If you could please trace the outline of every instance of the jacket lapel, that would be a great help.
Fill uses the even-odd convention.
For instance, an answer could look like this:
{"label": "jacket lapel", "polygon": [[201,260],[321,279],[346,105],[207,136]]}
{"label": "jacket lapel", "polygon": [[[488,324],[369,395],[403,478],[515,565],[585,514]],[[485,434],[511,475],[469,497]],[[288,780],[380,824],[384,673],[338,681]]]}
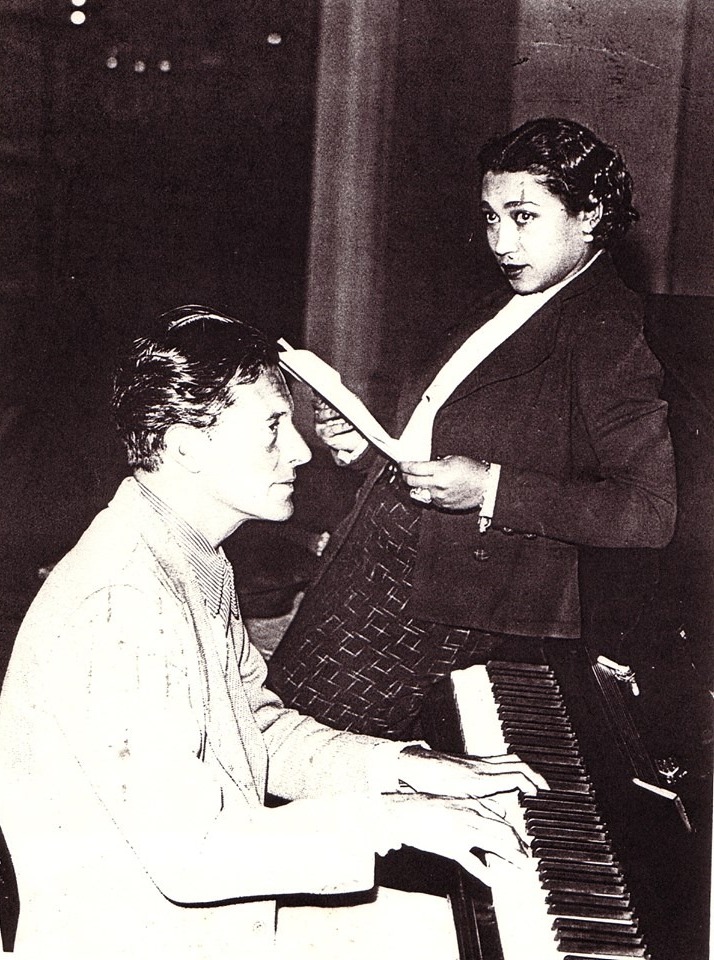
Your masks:
{"label": "jacket lapel", "polygon": [[403,429],[422,395],[446,361],[454,354],[473,333],[487,322],[508,302],[512,295],[510,288],[506,289],[501,288],[486,301],[473,307],[463,319],[447,331],[439,349],[435,350],[433,360],[414,378],[405,384],[400,401],[397,420],[398,428],[396,435]]}
{"label": "jacket lapel", "polygon": [[554,301],[549,301],[490,355],[460,383],[444,405],[444,407],[494,382],[519,376],[536,367],[552,353],[556,343],[560,308]]}
{"label": "jacket lapel", "polygon": [[[559,292],[529,319],[520,328],[481,363],[455,390],[443,406],[447,406],[490,384],[519,376],[535,368],[551,355],[557,343],[563,312],[563,305],[573,299],[585,295],[615,270],[608,255],[604,252],[593,265]],[[494,316],[497,311],[492,309],[490,316]]]}

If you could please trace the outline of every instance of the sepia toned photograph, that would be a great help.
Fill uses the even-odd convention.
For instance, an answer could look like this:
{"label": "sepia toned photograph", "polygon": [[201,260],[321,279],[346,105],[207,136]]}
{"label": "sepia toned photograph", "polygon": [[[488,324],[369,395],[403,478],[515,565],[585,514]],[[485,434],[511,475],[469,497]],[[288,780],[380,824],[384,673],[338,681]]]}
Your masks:
{"label": "sepia toned photograph", "polygon": [[15,0],[0,0],[0,905],[1,952],[28,960],[710,960],[714,594],[714,7],[706,0]]}

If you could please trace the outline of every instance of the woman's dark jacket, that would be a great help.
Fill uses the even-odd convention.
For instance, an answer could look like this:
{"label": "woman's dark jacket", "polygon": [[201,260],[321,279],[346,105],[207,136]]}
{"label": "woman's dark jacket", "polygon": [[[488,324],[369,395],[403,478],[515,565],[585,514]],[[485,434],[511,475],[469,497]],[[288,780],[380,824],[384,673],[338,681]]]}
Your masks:
{"label": "woman's dark jacket", "polygon": [[[436,416],[432,456],[461,455],[502,465],[492,525],[485,534],[479,532],[477,511],[454,513],[427,506],[421,521],[409,614],[430,620],[488,631],[529,636],[576,637],[580,634],[580,603],[578,585],[578,547],[663,547],[672,537],[676,510],[675,470],[665,402],[660,399],[661,367],[644,340],[641,302],[619,279],[607,253],[557,294],[463,381]],[[444,354],[424,378],[407,386],[400,405],[401,427],[443,361],[508,301],[509,291],[491,297],[449,336]],[[339,549],[384,465],[373,468],[351,513],[334,536],[330,554]]]}

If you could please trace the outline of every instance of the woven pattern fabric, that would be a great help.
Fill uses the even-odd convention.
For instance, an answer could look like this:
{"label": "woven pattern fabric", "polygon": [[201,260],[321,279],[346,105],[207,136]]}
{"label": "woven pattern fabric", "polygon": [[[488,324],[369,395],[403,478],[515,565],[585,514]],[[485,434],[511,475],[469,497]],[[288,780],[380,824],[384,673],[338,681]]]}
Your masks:
{"label": "woven pattern fabric", "polygon": [[408,500],[395,484],[385,480],[375,487],[345,544],[313,590],[308,590],[301,607],[269,663],[269,685],[290,705],[336,728],[385,737],[404,738],[420,736],[418,720],[423,696],[434,680],[475,661],[485,635],[475,630],[454,628],[409,617],[405,611],[411,587],[421,507]]}

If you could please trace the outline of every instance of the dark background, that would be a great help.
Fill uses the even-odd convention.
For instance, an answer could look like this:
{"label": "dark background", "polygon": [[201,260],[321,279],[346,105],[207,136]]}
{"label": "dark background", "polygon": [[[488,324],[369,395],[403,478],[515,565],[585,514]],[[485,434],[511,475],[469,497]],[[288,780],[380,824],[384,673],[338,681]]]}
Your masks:
{"label": "dark background", "polygon": [[[331,212],[313,210],[316,114],[336,91],[319,87],[321,34],[330,18],[349,18],[366,4],[299,0],[216,0],[202,5],[182,0],[86,0],[84,25],[71,24],[71,0],[6,0],[0,7],[3,50],[0,59],[0,588],[0,668],[7,659],[16,627],[41,581],[38,574],[71,546],[126,472],[105,405],[115,353],[150,317],[181,302],[203,303],[236,315],[299,344],[306,328],[311,228]],[[556,109],[621,131],[645,204],[643,221],[617,256],[621,272],[646,300],[648,337],[665,367],[680,481],[680,514],[674,543],[659,557],[598,554],[587,559],[592,582],[621,590],[623,610],[639,604],[639,615],[616,624],[600,622],[597,592],[590,613],[593,634],[608,633],[615,650],[658,648],[711,686],[713,452],[712,359],[714,348],[711,274],[711,151],[701,119],[709,83],[704,3],[652,0],[649,16],[634,22],[627,9],[508,1],[405,0],[383,4],[392,21],[362,19],[362,29],[391,30],[392,81],[383,191],[382,316],[362,318],[380,348],[372,378],[388,402],[408,362],[421,362],[463,298],[491,280],[491,264],[473,216],[474,152],[486,137],[537,110]],[[314,569],[313,535],[332,528],[351,501],[356,482],[317,450],[298,492],[295,520],[281,529],[250,524],[228,547],[247,610],[279,614]],[[528,85],[526,70],[536,71],[539,83]]]}
{"label": "dark background", "polygon": [[[647,336],[663,367],[678,469],[679,513],[674,541],[662,552],[593,551],[582,556],[587,639],[635,668],[652,694],[646,707],[654,747],[693,758],[691,777],[709,777],[714,575],[714,258],[711,118],[714,29],[710,0],[626,0],[618,4],[552,0],[259,0],[89,0],[77,9],[70,0],[0,0],[0,679],[18,626],[47,569],[68,550],[111,495],[126,467],[106,409],[115,353],[157,313],[186,302],[208,304],[298,344],[331,324],[357,325],[357,340],[370,344],[369,397],[387,412],[409,363],[422,363],[460,303],[493,280],[492,265],[473,215],[474,152],[487,137],[544,112],[573,116],[624,148],[644,217],[616,258],[623,276],[645,299]],[[352,500],[358,481],[317,448],[296,492],[296,516],[286,525],[248,524],[227,544],[246,614],[261,617],[283,615],[315,569],[315,536],[334,527]],[[316,164],[318,111],[341,97],[381,120],[378,251],[349,250],[350,226],[334,234],[343,245],[321,253],[325,276],[311,274],[311,256],[331,219],[339,220],[344,185],[334,171]],[[367,253],[375,255],[375,312],[334,319],[330,270],[352,255],[347,272],[365,262]],[[349,36],[360,29],[390,53],[384,97],[371,102],[347,49],[323,44],[326,29]],[[327,206],[315,207],[315,177],[328,178]],[[349,184],[370,195],[367,169]],[[85,24],[71,24],[72,11],[85,13]],[[325,48],[333,58],[320,80]],[[340,141],[340,115],[332,118]]]}

